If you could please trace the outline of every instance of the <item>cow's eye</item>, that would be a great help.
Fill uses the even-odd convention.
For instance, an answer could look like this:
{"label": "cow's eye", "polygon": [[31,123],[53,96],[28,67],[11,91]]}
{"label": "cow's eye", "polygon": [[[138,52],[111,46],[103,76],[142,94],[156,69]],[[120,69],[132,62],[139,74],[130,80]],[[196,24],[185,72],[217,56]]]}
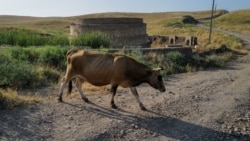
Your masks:
{"label": "cow's eye", "polygon": [[158,78],[158,80],[162,81],[160,80],[162,80],[162,76],[159,75]]}

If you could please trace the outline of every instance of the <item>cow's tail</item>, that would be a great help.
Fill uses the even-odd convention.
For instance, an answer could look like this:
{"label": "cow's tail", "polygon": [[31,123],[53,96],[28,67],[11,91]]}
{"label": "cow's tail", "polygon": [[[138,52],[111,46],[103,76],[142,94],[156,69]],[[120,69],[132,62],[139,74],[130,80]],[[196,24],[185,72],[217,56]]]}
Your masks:
{"label": "cow's tail", "polygon": [[67,96],[71,94],[72,90],[72,80],[70,80],[68,85],[68,89]]}

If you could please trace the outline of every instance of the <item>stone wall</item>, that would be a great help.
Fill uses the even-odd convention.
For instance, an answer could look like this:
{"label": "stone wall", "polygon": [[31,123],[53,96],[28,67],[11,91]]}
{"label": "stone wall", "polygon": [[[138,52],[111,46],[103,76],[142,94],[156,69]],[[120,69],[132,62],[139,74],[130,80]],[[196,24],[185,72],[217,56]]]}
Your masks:
{"label": "stone wall", "polygon": [[[143,54],[151,53],[162,54],[166,54],[170,52],[176,51],[181,53],[182,54],[187,57],[192,57],[193,53],[192,52],[192,48],[188,47],[175,47],[167,48],[169,47],[162,48],[164,47],[158,48],[144,48],[137,47],[133,48],[123,48],[123,51],[126,53],[133,51],[138,51],[142,53]],[[110,48],[109,53],[114,53],[119,51],[122,49],[111,49]]]}
{"label": "stone wall", "polygon": [[182,46],[195,47],[193,46],[197,45],[197,37],[191,36],[184,36],[186,37],[178,36],[167,36],[157,35],[153,35],[148,37],[149,39],[149,46],[152,47],[171,47]]}
{"label": "stone wall", "polygon": [[93,31],[97,31],[105,33],[109,35],[111,40],[111,46],[113,47],[134,46],[146,46],[148,41],[148,37],[146,33],[146,25],[141,18],[87,18],[85,19],[81,19],[70,25],[70,35],[74,36],[77,35],[82,34]]}

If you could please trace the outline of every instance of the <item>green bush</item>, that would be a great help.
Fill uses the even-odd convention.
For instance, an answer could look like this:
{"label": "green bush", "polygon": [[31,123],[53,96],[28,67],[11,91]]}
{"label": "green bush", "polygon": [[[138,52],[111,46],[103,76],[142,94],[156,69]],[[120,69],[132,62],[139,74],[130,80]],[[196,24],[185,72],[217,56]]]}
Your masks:
{"label": "green bush", "polygon": [[6,57],[4,59],[3,55],[1,58],[0,67],[0,87],[8,87],[19,88],[34,87],[35,84],[34,81],[39,81],[36,76],[37,75],[35,71],[31,65],[25,62],[19,62],[15,60],[11,60]]}
{"label": "green bush", "polygon": [[196,24],[200,22],[193,17],[189,15],[185,15],[187,16],[183,16],[182,22],[185,24]]}
{"label": "green bush", "polygon": [[150,53],[144,55],[144,58],[146,62],[145,64],[146,64],[153,67],[162,67],[165,69],[162,71],[163,75],[164,75],[176,73],[188,72],[194,70],[195,70],[196,67],[198,63],[193,59],[191,57],[187,57],[177,51],[173,51],[175,52],[170,52],[166,54]]}
{"label": "green bush", "polygon": [[4,88],[8,87],[17,88],[32,88],[47,85],[50,83],[57,83],[60,76],[60,71],[65,71],[66,65],[66,53],[69,48],[67,47],[51,47],[48,46],[44,47],[36,48],[32,47],[28,48],[14,47],[6,49],[2,49],[0,53],[0,87]]}
{"label": "green bush", "polygon": [[65,69],[66,67],[66,52],[71,48],[63,47],[65,48],[57,47],[45,47],[41,48],[37,49],[37,50],[39,53],[38,63],[45,66],[49,66],[53,68],[61,69]]}
{"label": "green bush", "polygon": [[206,67],[225,67],[229,61],[233,58],[233,54],[231,53],[224,53],[219,55],[215,54],[212,54],[205,57],[202,61],[203,61],[203,65]]}

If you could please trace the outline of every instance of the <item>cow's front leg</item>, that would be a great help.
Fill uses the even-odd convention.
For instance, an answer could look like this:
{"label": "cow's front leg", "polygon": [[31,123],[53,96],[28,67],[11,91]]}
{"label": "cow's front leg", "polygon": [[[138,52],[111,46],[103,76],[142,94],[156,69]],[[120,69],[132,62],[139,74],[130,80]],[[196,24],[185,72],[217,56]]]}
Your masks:
{"label": "cow's front leg", "polygon": [[130,87],[130,89],[132,93],[135,97],[137,101],[138,102],[141,109],[141,110],[145,111],[146,109],[140,100],[139,97],[138,93],[135,87]]}
{"label": "cow's front leg", "polygon": [[117,89],[118,86],[116,85],[112,85],[111,88],[112,97],[111,100],[111,107],[115,109],[117,109],[117,107],[114,102],[114,99]]}

